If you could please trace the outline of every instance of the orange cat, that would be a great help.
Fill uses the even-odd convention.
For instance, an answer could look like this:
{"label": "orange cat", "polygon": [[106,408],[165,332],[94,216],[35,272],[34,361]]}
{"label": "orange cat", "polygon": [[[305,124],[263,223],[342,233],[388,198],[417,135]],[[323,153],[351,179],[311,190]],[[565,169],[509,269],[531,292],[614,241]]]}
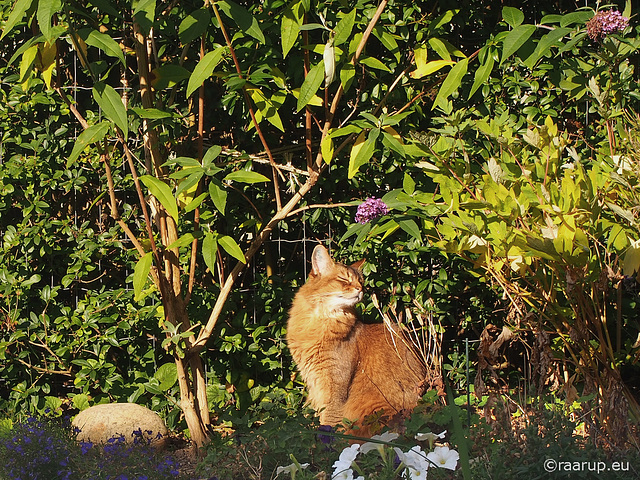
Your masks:
{"label": "orange cat", "polygon": [[358,421],[359,429],[350,433],[365,436],[373,432],[362,421],[366,416],[382,410],[387,418],[415,406],[422,393],[426,372],[425,367],[409,347],[383,324],[365,324],[358,317],[355,306],[363,297],[363,281],[360,269],[362,262],[349,266],[334,262],[325,247],[317,245],[312,253],[312,270],[306,283],[297,292],[290,312],[287,335],[288,346],[308,389],[308,402],[319,413],[321,425],[337,425],[345,419]]}

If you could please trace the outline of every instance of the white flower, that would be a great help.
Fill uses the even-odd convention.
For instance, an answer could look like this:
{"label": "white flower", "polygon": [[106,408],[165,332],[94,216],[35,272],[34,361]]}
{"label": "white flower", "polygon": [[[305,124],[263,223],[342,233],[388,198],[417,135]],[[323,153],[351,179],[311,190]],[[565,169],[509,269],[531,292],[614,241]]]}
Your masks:
{"label": "white flower", "polygon": [[356,478],[354,478],[353,474],[353,470],[349,468],[350,469],[343,469],[339,471],[335,471],[331,478],[333,480],[364,480],[364,476],[360,476]]}
{"label": "white flower", "polygon": [[425,433],[419,433],[415,435],[415,439],[419,441],[428,441],[430,449],[433,449],[434,442],[438,439],[444,439],[446,432],[446,430],[439,434],[431,433],[433,432]]}
{"label": "white flower", "polygon": [[413,480],[422,480],[426,479],[429,463],[425,454],[421,449],[420,446],[414,446],[412,449],[405,453],[398,448],[394,448],[400,460],[406,468],[403,474],[403,478]]}
{"label": "white flower", "polygon": [[360,444],[355,444],[348,447],[344,448],[340,455],[338,460],[333,464],[334,472],[331,478],[333,479],[346,480],[353,480],[353,471],[351,468],[352,464],[359,453]]}
{"label": "white flower", "polygon": [[439,434],[431,433],[433,432],[423,433],[419,433],[415,435],[415,439],[419,441],[429,441],[429,443],[431,443],[436,440],[439,439],[444,439],[446,432],[446,430]]}
{"label": "white flower", "polygon": [[334,463],[334,469],[338,463],[348,465],[349,468],[357,456],[359,452],[360,444],[354,444],[349,447],[344,448],[339,457],[339,460]]}
{"label": "white flower", "polygon": [[300,464],[293,463],[287,466],[281,466],[277,467],[276,474],[276,476],[282,473],[289,473],[292,477],[293,478],[295,477],[295,473],[300,470],[305,469],[309,466],[309,463],[306,463]]}
{"label": "white flower", "polygon": [[309,466],[309,464],[307,463],[301,463],[299,464],[293,463],[290,465],[285,466],[287,467],[278,467],[276,471],[276,476],[280,475],[282,473],[287,473],[291,475],[293,477],[295,477],[297,471],[299,470],[303,470]]}
{"label": "white flower", "polygon": [[437,446],[432,452],[428,453],[427,457],[429,461],[441,468],[447,468],[445,469],[455,470],[459,456],[458,452],[454,450],[450,450],[447,446]]}
{"label": "white flower", "polygon": [[382,457],[385,446],[385,443],[388,443],[392,442],[400,436],[396,433],[389,432],[385,432],[379,435],[375,435],[370,438],[373,440],[377,440],[384,443],[372,442],[365,442],[360,448],[361,453],[367,453],[372,450],[378,450],[378,451]]}

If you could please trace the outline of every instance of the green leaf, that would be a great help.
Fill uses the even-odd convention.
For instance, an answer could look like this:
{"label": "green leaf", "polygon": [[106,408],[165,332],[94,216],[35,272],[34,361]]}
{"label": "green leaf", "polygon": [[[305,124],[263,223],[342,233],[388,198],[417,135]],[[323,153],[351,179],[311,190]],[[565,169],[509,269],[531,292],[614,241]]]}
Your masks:
{"label": "green leaf", "polygon": [[188,213],[194,210],[199,207],[204,200],[209,194],[206,191],[195,198],[184,207],[184,213]]}
{"label": "green leaf", "polygon": [[72,401],[74,407],[80,411],[87,409],[90,405],[88,397],[86,394],[78,394],[73,396]]}
{"label": "green leaf", "polygon": [[144,287],[152,265],[153,259],[152,252],[148,252],[139,259],[134,268],[133,282],[134,292],[134,298],[137,302],[140,298],[141,294]]}
{"label": "green leaf", "polygon": [[512,30],[504,39],[503,44],[503,49],[501,61],[501,64],[508,58],[520,49],[524,44],[533,34],[536,30],[535,25],[527,25],[520,25]]}
{"label": "green leaf", "polygon": [[374,69],[383,70],[389,72],[391,71],[387,65],[378,59],[373,57],[362,57],[358,61],[362,64]]}
{"label": "green leaf", "polygon": [[209,9],[202,8],[192,12],[181,21],[178,30],[178,35],[182,44],[186,45],[198,38],[204,33],[205,33],[210,24],[211,16]]}
{"label": "green leaf", "polygon": [[134,19],[141,27],[146,34],[148,34],[153,26],[155,20],[156,0],[134,0],[133,5],[133,15]]}
{"label": "green leaf", "polygon": [[256,172],[243,170],[239,170],[230,173],[223,178],[226,180],[235,181],[243,183],[250,183],[269,182],[270,180],[265,176]]}
{"label": "green leaf", "polygon": [[78,31],[78,35],[84,40],[87,45],[92,46],[99,49],[108,55],[119,59],[125,65],[125,60],[124,55],[120,47],[116,41],[108,35],[92,29],[86,28]]}
{"label": "green leaf", "polygon": [[256,19],[252,16],[250,12],[243,7],[230,0],[219,0],[217,3],[218,7],[231,19],[235,22],[242,31],[250,35],[263,44],[266,43],[265,38]]}
{"label": "green leaf", "polygon": [[559,43],[560,40],[566,35],[573,31],[573,29],[559,27],[561,28],[556,28],[545,35],[539,40],[535,50],[525,61],[524,63],[528,68],[532,69],[536,62],[550,51],[551,47]]}
{"label": "green leaf", "polygon": [[158,387],[161,391],[165,392],[175,385],[177,381],[177,368],[176,363],[172,362],[170,363],[166,363],[160,366],[154,375],[154,378],[158,380],[159,384]]}
{"label": "green leaf", "polygon": [[350,63],[345,63],[340,70],[340,81],[344,92],[347,92],[352,84],[355,77],[355,66]]}
{"label": "green leaf", "polygon": [[486,62],[480,65],[476,71],[473,85],[468,96],[469,100],[473,95],[481,86],[485,84],[491,73],[493,69],[495,61],[493,56],[490,54],[486,56]]}
{"label": "green leaf", "polygon": [[230,255],[238,260],[243,263],[246,263],[246,259],[242,251],[236,242],[232,237],[228,236],[220,236],[217,240],[219,245]]}
{"label": "green leaf", "polygon": [[12,10],[5,24],[0,40],[2,40],[22,19],[27,11],[31,6],[34,0],[17,0],[14,5]]}
{"label": "green leaf", "polygon": [[503,19],[514,29],[523,23],[525,17],[523,12],[516,8],[512,7],[503,7],[502,12]]}
{"label": "green leaf", "polygon": [[300,25],[303,19],[301,12],[302,7],[300,1],[295,1],[285,9],[281,23],[281,37],[283,58],[285,58],[297,40],[300,30]]}
{"label": "green leaf", "polygon": [[97,82],[93,88],[93,96],[107,118],[113,122],[123,132],[125,140],[126,141],[128,137],[128,124],[126,108],[125,107],[120,96],[112,86],[101,82]]}
{"label": "green leaf", "polygon": [[146,108],[132,107],[132,111],[141,118],[148,119],[155,119],[172,118],[172,113],[153,108]]}
{"label": "green leaf", "polygon": [[150,175],[145,175],[140,177],[140,179],[151,193],[160,203],[164,207],[168,214],[172,216],[177,223],[178,219],[178,206],[172,190],[170,186],[164,182]]}
{"label": "green leaf", "polygon": [[317,65],[313,66],[307,75],[300,89],[300,94],[297,100],[297,112],[300,112],[314,97],[324,80],[324,61],[321,60]]}
{"label": "green leaf", "polygon": [[216,208],[223,216],[225,213],[227,197],[227,192],[223,184],[217,179],[213,178],[209,185],[209,193]]}
{"label": "green leaf", "polygon": [[432,32],[437,30],[442,26],[450,24],[452,19],[460,10],[456,9],[454,10],[449,10],[439,16],[435,19],[429,24],[428,31]]}
{"label": "green leaf", "polygon": [[422,241],[421,236],[420,230],[418,226],[414,220],[410,218],[395,218],[395,220],[401,229],[421,242]]}
{"label": "green leaf", "polygon": [[361,166],[367,163],[372,157],[375,150],[377,137],[378,137],[381,129],[372,129],[367,137],[365,139],[366,131],[362,131],[355,141],[351,151],[348,170],[348,177],[349,179],[353,178]]}
{"label": "green leaf", "polygon": [[464,76],[467,72],[468,64],[468,58],[464,58],[457,62],[452,68],[448,74],[438,92],[433,104],[432,109],[444,101],[458,89]]}
{"label": "green leaf", "polygon": [[52,27],[52,17],[62,8],[62,4],[61,0],[38,0],[37,17],[39,27],[47,42],[51,43],[55,39],[54,34],[54,30]]}
{"label": "green leaf", "polygon": [[192,93],[202,85],[206,79],[210,77],[216,67],[222,59],[226,51],[226,47],[220,46],[213,51],[206,54],[197,64],[189,80],[186,93],[187,97],[190,97]]}
{"label": "green leaf", "polygon": [[333,45],[337,46],[347,41],[350,37],[352,32],[356,17],[356,11],[355,7],[352,11],[347,14],[339,21],[334,30]]}
{"label": "green leaf", "polygon": [[415,193],[415,188],[416,184],[415,182],[408,173],[404,173],[403,184],[403,190],[409,195],[413,195],[414,191]]}
{"label": "green leaf", "polygon": [[578,11],[563,15],[560,21],[560,27],[566,27],[573,24],[582,24],[586,22],[595,15],[591,9],[586,11]]}
{"label": "green leaf", "polygon": [[174,196],[178,197],[182,192],[187,191],[197,184],[200,180],[204,174],[201,168],[193,168],[194,172],[187,176],[184,180],[180,181],[179,185]]}
{"label": "green leaf", "polygon": [[215,273],[216,259],[218,247],[217,236],[211,233],[207,233],[204,238],[202,244],[202,248],[203,258],[207,267],[210,271],[213,276]]}
{"label": "green leaf", "polygon": [[434,37],[435,38],[430,38],[428,42],[431,47],[440,57],[443,60],[451,61],[451,56],[447,46],[444,41],[438,38]]}
{"label": "green leaf", "polygon": [[103,140],[110,128],[110,122],[104,121],[89,127],[80,134],[76,140],[74,147],[67,161],[67,166],[74,162],[75,162],[84,149],[89,145],[99,141]]}
{"label": "green leaf", "polygon": [[185,247],[191,245],[194,239],[202,235],[195,235],[192,233],[186,233],[166,247],[167,250],[171,250],[173,249]]}
{"label": "green leaf", "polygon": [[212,145],[207,151],[204,155],[202,159],[202,168],[206,176],[210,176],[214,175],[220,171],[221,171],[221,168],[217,167],[214,162],[219,155],[222,151],[222,147],[217,145]]}
{"label": "green leaf", "polygon": [[179,65],[170,64],[166,64],[152,70],[152,84],[155,89],[160,90],[172,87],[177,84],[190,77],[191,73],[185,68]]}
{"label": "green leaf", "polygon": [[401,57],[400,53],[400,49],[396,40],[393,35],[381,26],[377,24],[373,31],[374,34],[382,44],[388,51],[394,55],[395,59],[399,62]]}

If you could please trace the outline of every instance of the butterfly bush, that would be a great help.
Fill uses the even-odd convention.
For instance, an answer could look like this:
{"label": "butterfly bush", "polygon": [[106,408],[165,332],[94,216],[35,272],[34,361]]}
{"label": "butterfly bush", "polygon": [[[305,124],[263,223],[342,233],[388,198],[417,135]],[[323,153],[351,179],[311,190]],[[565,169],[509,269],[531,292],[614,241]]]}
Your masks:
{"label": "butterfly bush", "polygon": [[355,218],[355,221],[362,224],[365,224],[379,217],[387,214],[389,210],[386,204],[380,199],[370,197],[358,206]]}
{"label": "butterfly bush", "polygon": [[596,13],[586,24],[588,36],[593,40],[598,41],[603,39],[610,34],[622,32],[629,24],[629,19],[616,10],[603,10]]}

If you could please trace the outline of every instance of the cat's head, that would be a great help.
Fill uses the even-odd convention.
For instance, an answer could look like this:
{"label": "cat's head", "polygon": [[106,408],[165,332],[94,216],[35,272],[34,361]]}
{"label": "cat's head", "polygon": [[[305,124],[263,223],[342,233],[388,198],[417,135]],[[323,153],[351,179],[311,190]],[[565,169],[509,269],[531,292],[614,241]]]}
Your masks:
{"label": "cat's head", "polygon": [[315,294],[323,297],[325,304],[329,302],[330,306],[334,308],[351,307],[363,299],[363,280],[361,269],[364,259],[348,266],[333,260],[324,246],[319,245],[314,248],[312,255],[312,267],[308,283],[313,283]]}

